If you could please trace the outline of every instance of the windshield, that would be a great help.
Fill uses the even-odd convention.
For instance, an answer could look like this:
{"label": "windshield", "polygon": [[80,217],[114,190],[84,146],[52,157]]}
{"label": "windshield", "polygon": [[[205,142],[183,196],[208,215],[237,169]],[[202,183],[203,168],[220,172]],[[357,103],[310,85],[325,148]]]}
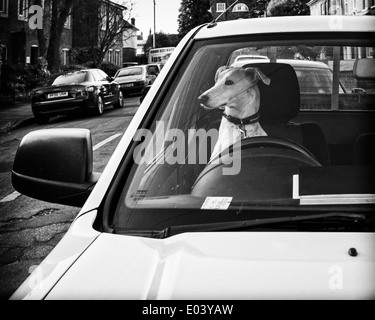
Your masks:
{"label": "windshield", "polygon": [[[175,74],[169,88],[162,91],[163,98],[160,104],[153,106],[153,121],[138,133],[133,158],[134,163],[112,222],[114,229],[160,229],[175,225],[225,221],[265,216],[267,212],[352,211],[357,212],[355,208],[367,208],[375,203],[375,191],[373,185],[373,145],[375,138],[372,122],[375,116],[374,81],[353,76],[356,62],[361,59],[373,59],[375,43],[355,35],[346,40],[333,39],[319,35],[319,39],[304,35],[299,39],[286,37],[277,41],[247,37],[197,41]],[[241,66],[232,67],[239,56],[250,56],[250,59],[241,61]]]}
{"label": "windshield", "polygon": [[117,76],[118,77],[126,77],[131,76],[142,75],[143,71],[143,69],[138,67],[133,67],[135,68],[127,68],[120,71],[119,72]]}
{"label": "windshield", "polygon": [[88,81],[88,73],[86,72],[75,72],[77,73],[72,73],[64,74],[59,76],[54,80],[53,85],[65,85],[82,83]]}

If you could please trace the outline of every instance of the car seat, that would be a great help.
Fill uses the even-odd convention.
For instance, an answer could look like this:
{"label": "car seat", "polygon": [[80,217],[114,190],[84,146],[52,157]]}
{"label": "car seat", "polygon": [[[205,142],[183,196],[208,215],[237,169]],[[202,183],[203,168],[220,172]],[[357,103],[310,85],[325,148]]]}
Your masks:
{"label": "car seat", "polygon": [[261,118],[260,123],[270,137],[281,138],[291,140],[300,144],[310,151],[322,165],[330,165],[330,159],[329,151],[325,136],[320,126],[316,123],[295,123],[291,121],[298,116],[300,109],[300,89],[298,79],[294,68],[290,65],[282,63],[257,63],[253,64],[249,63],[242,67],[258,67],[265,75],[271,79],[271,84],[268,86],[260,82],[258,83],[261,94],[261,109],[260,107]]}
{"label": "car seat", "polygon": [[375,133],[364,133],[366,134],[361,134],[356,140],[354,144],[354,151],[353,149],[354,157],[354,164],[357,165],[369,165],[374,166],[375,164]]}

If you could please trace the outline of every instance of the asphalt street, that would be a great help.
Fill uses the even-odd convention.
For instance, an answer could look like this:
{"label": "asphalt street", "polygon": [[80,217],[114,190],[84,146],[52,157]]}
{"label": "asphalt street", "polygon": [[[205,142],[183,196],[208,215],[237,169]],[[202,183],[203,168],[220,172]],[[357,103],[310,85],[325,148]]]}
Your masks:
{"label": "asphalt street", "polygon": [[108,108],[102,117],[83,116],[61,117],[51,120],[48,125],[38,126],[34,121],[30,105],[26,103],[22,104],[17,104],[12,107],[0,107],[0,300],[7,300],[14,292],[27,278],[37,265],[39,265],[60,241],[81,209],[42,202],[21,195],[12,188],[11,179],[11,173],[14,157],[19,144],[23,137],[29,132],[41,129],[56,128],[86,128],[91,131],[93,140],[94,164],[94,171],[99,172],[103,171],[122,135],[131,121],[139,106],[139,97],[135,96],[126,99],[126,107],[122,109],[116,109]]}

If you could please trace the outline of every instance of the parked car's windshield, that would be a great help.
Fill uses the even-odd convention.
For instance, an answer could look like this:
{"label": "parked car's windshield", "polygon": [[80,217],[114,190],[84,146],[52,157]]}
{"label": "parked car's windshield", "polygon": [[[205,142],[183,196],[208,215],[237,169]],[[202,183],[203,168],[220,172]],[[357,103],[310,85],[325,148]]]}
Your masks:
{"label": "parked car's windshield", "polygon": [[88,73],[83,71],[81,72],[70,73],[64,74],[59,76],[54,80],[53,85],[62,85],[77,84],[85,82],[88,80]]}
{"label": "parked car's windshield", "polygon": [[[347,40],[330,39],[320,35],[318,40],[302,34],[300,39],[286,37],[278,42],[255,39],[247,37],[197,41],[182,64],[178,67],[168,88],[159,93],[164,96],[161,103],[153,106],[153,120],[137,137],[138,144],[133,153],[134,164],[130,173],[113,220],[114,228],[148,229],[166,227],[177,222],[187,224],[198,223],[203,218],[211,222],[230,219],[216,212],[244,212],[248,209],[255,211],[272,208],[279,210],[317,210],[323,208],[351,208],[375,203],[374,195],[361,200],[354,196],[349,202],[347,194],[372,194],[371,178],[373,174],[369,164],[361,160],[363,149],[360,142],[356,143],[361,135],[371,132],[374,107],[374,82],[353,77],[353,69],[358,59],[373,59],[375,43],[371,40],[365,41],[355,33]],[[249,88],[259,87],[260,114],[256,118],[265,134],[253,138],[241,121],[236,124],[242,142],[232,145],[220,153],[216,153],[219,143],[225,145],[225,121],[236,122],[223,114],[233,112],[239,104],[248,105],[257,93]],[[268,57],[262,62],[249,60],[238,74],[231,71],[236,58],[245,55]],[[252,84],[242,81],[246,74],[251,74]],[[326,68],[320,69],[313,65],[317,61]],[[246,97],[240,102],[234,99],[240,97]],[[359,94],[357,88],[365,88]],[[333,197],[321,197],[325,193]]]}

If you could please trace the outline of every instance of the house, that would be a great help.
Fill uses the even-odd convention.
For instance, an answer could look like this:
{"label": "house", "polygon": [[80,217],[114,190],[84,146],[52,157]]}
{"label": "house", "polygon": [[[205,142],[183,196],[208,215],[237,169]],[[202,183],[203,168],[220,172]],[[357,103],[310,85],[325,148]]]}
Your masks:
{"label": "house", "polygon": [[375,0],[312,0],[307,3],[311,11],[311,15],[375,15]]}
{"label": "house", "polygon": [[[319,16],[320,15],[330,15],[334,16],[349,15],[374,15],[375,11],[375,0],[310,0],[307,4],[310,8],[311,15]],[[340,63],[340,79],[344,85],[350,88],[365,88],[366,84],[362,81],[357,80],[353,76],[353,67],[356,60],[363,58],[373,58],[375,55],[375,47],[362,47],[348,46],[342,48],[340,55],[342,55],[342,59]],[[333,61],[328,61],[328,65],[333,69]],[[339,24],[339,20],[333,22]]]}
{"label": "house", "polygon": [[137,32],[140,30],[135,27],[135,20],[136,19],[132,18],[131,23],[127,22],[125,22],[128,27],[127,28],[124,32],[123,35],[123,62],[134,62],[138,59],[136,59],[137,56],[138,38]]}
{"label": "house", "polygon": [[73,13],[73,23],[75,27],[73,35],[73,48],[78,49],[97,50],[98,55],[106,54],[102,57],[104,62],[112,63],[120,67],[123,61],[123,34],[125,21],[124,18],[124,13],[127,9],[126,7],[118,4],[110,0],[76,0],[76,8]]}
{"label": "house", "polygon": [[[36,13],[30,9],[30,0],[0,0],[0,42],[2,49],[0,58],[1,63],[6,63],[13,66],[17,64],[26,65],[24,64],[37,65],[40,54],[37,29],[29,23],[29,19],[34,17]],[[61,64],[69,64],[69,53],[72,48],[72,30],[71,17],[68,17],[64,27],[61,39]],[[42,15],[44,35],[48,40],[49,37],[48,33],[50,22],[50,16],[44,13],[50,11],[51,0],[43,0],[43,15]]]}
{"label": "house", "polygon": [[211,5],[210,10],[212,15],[215,20],[220,17],[218,21],[225,21],[230,20],[245,19],[259,16],[259,12],[257,10],[253,10],[255,5],[257,5],[256,1],[252,0],[241,0],[236,4],[228,10],[228,9],[236,0],[213,0],[209,2]]}
{"label": "house", "polygon": [[[306,4],[310,7],[311,15],[317,15],[315,16],[324,15],[374,15],[375,11],[375,0],[311,0]],[[354,61],[354,59],[369,57],[373,57],[374,53],[374,48],[348,47],[343,47],[343,56],[344,60],[350,61]]]}

